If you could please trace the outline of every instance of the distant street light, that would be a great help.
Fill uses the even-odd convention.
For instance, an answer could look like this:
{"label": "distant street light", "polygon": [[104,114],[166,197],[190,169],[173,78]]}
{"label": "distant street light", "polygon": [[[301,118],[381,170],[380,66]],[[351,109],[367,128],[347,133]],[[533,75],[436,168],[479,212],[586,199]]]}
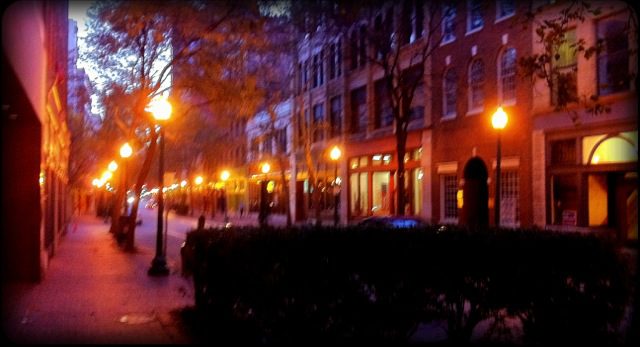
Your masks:
{"label": "distant street light", "polygon": [[259,223],[260,227],[267,227],[268,212],[267,191],[268,179],[267,175],[270,170],[270,164],[266,162],[261,165],[261,171],[264,175],[263,179],[260,182],[260,202],[259,219]]}
{"label": "distant street light", "polygon": [[115,172],[117,170],[118,166],[118,165],[115,161],[111,161],[108,165],[108,170],[111,172]]}
{"label": "distant street light", "polygon": [[508,121],[508,116],[500,106],[493,115],[491,120],[493,128],[497,130],[497,144],[496,167],[496,183],[494,203],[495,221],[495,226],[498,227],[500,226],[500,217],[501,189],[500,185],[501,173],[501,131],[505,128]]}
{"label": "distant street light", "polygon": [[339,147],[336,145],[330,150],[330,157],[334,162],[334,204],[334,226],[337,226],[339,223],[339,213],[338,206],[340,199],[340,188],[338,184],[338,161],[341,157],[342,153]]}
{"label": "distant street light", "polygon": [[[205,197],[203,193],[202,192],[201,184],[204,182],[204,178],[202,176],[198,176],[194,178],[194,183],[196,186],[196,191],[199,191],[202,199],[202,206],[200,218],[204,218],[205,208]],[[192,201],[193,204],[193,195],[191,199]],[[193,206],[191,209],[193,213]]]}
{"label": "distant street light", "polygon": [[226,182],[230,176],[230,172],[227,170],[223,170],[220,175],[220,179],[221,179],[223,183],[222,188],[222,199],[221,201],[224,215],[224,219],[225,227],[229,220],[227,210],[226,186]]}
{"label": "distant street light", "polygon": [[164,251],[163,232],[163,222],[162,218],[164,211],[164,137],[164,126],[161,126],[160,121],[169,120],[172,110],[171,104],[164,98],[154,98],[149,104],[146,110],[152,113],[153,117],[158,121],[158,125],[160,129],[159,140],[159,182],[160,188],[158,192],[158,205],[156,251],[154,259],[152,260],[151,267],[148,271],[148,275],[155,276],[167,276],[169,272],[166,261],[166,256]]}

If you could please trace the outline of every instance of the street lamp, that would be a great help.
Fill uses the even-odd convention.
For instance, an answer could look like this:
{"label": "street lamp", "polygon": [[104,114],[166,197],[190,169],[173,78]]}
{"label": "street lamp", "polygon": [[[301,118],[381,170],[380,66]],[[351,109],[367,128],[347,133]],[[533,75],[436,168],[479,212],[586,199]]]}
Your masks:
{"label": "street lamp", "polygon": [[260,227],[266,227],[267,225],[268,210],[267,199],[267,183],[268,185],[267,175],[270,170],[270,164],[266,162],[261,165],[261,171],[264,175],[264,178],[260,182],[260,204],[259,219],[259,223]]}
{"label": "street lamp", "polygon": [[500,209],[501,189],[500,185],[501,171],[501,132],[505,127],[508,121],[508,116],[500,106],[493,115],[491,120],[493,128],[497,130],[497,143],[496,166],[496,183],[494,204],[495,220],[495,226],[498,227],[500,226]]}
{"label": "street lamp", "polygon": [[334,221],[334,226],[337,226],[339,223],[339,214],[338,210],[339,198],[340,189],[338,185],[338,161],[342,154],[340,148],[336,145],[330,150],[330,157],[334,162]]}
{"label": "street lamp", "polygon": [[226,191],[226,182],[229,178],[231,173],[227,170],[223,170],[220,175],[220,179],[221,179],[223,183],[222,186],[222,201],[221,199],[224,216],[224,220],[225,226],[229,222],[227,210]]}
{"label": "street lamp", "polygon": [[172,108],[170,103],[164,98],[154,98],[149,104],[145,111],[151,112],[154,118],[158,121],[158,125],[160,129],[159,140],[159,180],[160,188],[158,192],[158,205],[157,228],[156,253],[154,258],[148,271],[148,275],[155,276],[167,276],[169,272],[166,261],[166,257],[163,245],[163,225],[162,216],[164,212],[164,136],[164,127],[160,126],[160,122],[169,119],[171,114]]}
{"label": "street lamp", "polygon": [[125,198],[124,205],[124,215],[127,216],[128,214],[127,190],[127,165],[128,161],[127,160],[132,154],[132,148],[127,142],[121,146],[120,151],[120,155],[123,160],[123,169],[121,174],[122,176],[122,182],[123,190]]}

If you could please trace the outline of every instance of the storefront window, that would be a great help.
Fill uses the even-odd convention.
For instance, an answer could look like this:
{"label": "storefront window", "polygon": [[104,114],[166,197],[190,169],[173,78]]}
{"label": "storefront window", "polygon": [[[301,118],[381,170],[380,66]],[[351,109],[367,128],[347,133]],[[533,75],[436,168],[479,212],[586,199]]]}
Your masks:
{"label": "storefront window", "polygon": [[422,208],[422,197],[423,169],[414,169],[413,172],[413,179],[414,183],[413,188],[414,188],[413,195],[414,202],[413,200],[414,212],[413,210],[414,215],[418,215]]}
{"label": "storefront window", "polygon": [[552,215],[552,224],[558,225],[575,226],[577,225],[578,212],[577,183],[578,182],[577,175],[573,174],[563,174],[561,175],[554,175],[551,177]]}
{"label": "storefront window", "polygon": [[390,172],[373,172],[373,203],[372,210],[373,214],[380,215],[385,215],[390,213],[390,201],[392,198],[391,193],[389,188]]}
{"label": "storefront window", "polygon": [[368,157],[366,156],[361,156],[359,160],[359,165],[360,167],[364,167],[368,166]]}
{"label": "storefront window", "polygon": [[637,162],[637,155],[638,151],[637,142],[637,131],[632,132],[624,132],[608,138],[604,135],[587,136],[583,138],[583,163],[592,165],[633,162]]}
{"label": "storefront window", "polygon": [[355,217],[367,215],[368,197],[368,173],[354,173],[350,175],[350,183],[349,187],[350,191],[350,211],[351,215]]}
{"label": "storefront window", "polygon": [[350,159],[350,168],[353,169],[357,169],[359,166],[359,159],[357,158],[354,158]]}

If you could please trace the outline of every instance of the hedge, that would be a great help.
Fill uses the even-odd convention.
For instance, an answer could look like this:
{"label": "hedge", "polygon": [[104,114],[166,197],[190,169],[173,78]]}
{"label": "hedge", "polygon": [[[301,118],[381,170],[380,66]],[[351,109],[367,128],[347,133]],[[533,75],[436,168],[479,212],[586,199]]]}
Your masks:
{"label": "hedge", "polygon": [[521,321],[522,340],[517,343],[567,343],[610,344],[620,342],[621,335],[618,331],[630,294],[628,264],[617,252],[614,244],[594,236],[574,233],[555,233],[535,229],[470,231],[456,226],[431,226],[426,228],[405,230],[364,227],[333,228],[329,227],[277,229],[242,228],[198,230],[188,232],[183,266],[193,274],[198,320],[205,339],[274,344],[314,342],[323,343],[408,343],[421,322],[446,321],[448,341],[454,343],[469,343],[474,328],[482,321],[493,323],[481,341],[500,341],[500,332],[508,334],[510,329],[499,329],[507,318]]}

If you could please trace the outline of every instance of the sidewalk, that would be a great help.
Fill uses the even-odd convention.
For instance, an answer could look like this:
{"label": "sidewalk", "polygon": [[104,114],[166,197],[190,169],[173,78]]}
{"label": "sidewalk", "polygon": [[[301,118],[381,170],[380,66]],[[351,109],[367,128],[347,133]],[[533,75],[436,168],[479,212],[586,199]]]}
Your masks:
{"label": "sidewalk", "polygon": [[173,266],[168,277],[151,277],[147,275],[150,255],[146,253],[125,253],[118,248],[108,230],[108,226],[99,219],[89,216],[74,217],[66,235],[62,238],[58,252],[50,261],[50,265],[42,282],[38,284],[3,284],[2,301],[2,332],[4,341],[19,344],[27,343],[148,344],[190,343],[190,339],[180,329],[171,311],[194,304],[192,283],[180,276],[179,266]]}

